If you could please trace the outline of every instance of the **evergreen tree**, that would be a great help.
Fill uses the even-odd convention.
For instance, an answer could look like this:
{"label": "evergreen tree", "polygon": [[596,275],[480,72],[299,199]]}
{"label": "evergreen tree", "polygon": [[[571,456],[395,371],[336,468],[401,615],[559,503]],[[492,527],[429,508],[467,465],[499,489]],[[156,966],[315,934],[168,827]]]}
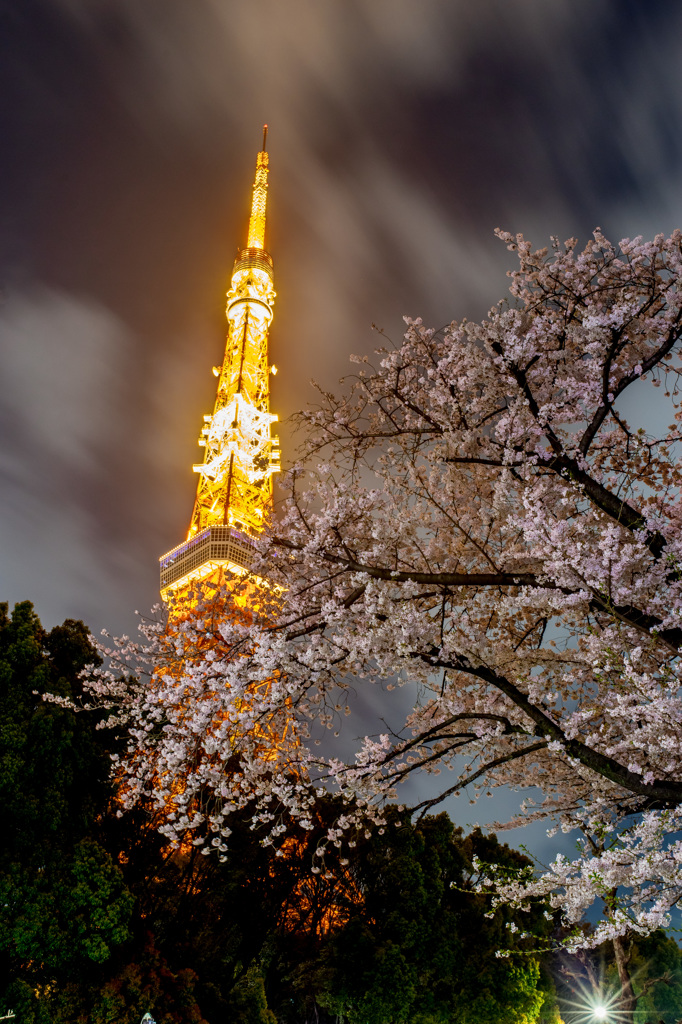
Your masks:
{"label": "evergreen tree", "polygon": [[18,604],[10,618],[6,604],[0,607],[0,805],[3,817],[3,856],[0,860],[0,987],[4,1001],[22,1005],[21,1021],[31,1021],[30,993],[50,991],[66,982],[74,970],[86,972],[109,957],[113,949],[128,938],[133,899],[126,889],[119,869],[97,838],[96,817],[109,793],[107,760],[103,755],[103,742],[92,717],[78,715],[41,699],[45,692],[72,699],[80,694],[79,672],[97,659],[84,624],[70,620],[46,634],[29,602]]}
{"label": "evergreen tree", "polygon": [[116,820],[110,756],[111,734],[97,728],[100,715],[91,709],[80,713],[43,699],[44,693],[71,701],[82,698],[81,671],[100,661],[85,624],[70,619],[48,632],[44,630],[30,602],[21,602],[10,615],[6,604],[0,605],[0,810],[3,820],[2,856],[0,860],[0,1007],[12,1008],[21,1024],[103,1024],[112,1021],[135,1024],[154,1002],[157,1024],[202,1021],[191,997],[192,972],[171,972],[135,911],[137,899],[127,884],[120,861],[122,830]]}
{"label": "evergreen tree", "polygon": [[[544,1008],[544,1020],[553,1020],[553,989],[527,942],[510,932],[511,914],[500,909],[490,918],[485,898],[472,892],[473,858],[499,862],[511,869],[526,866],[528,859],[477,830],[466,839],[445,814],[426,818],[415,826],[401,821],[395,813],[383,832],[376,831],[358,850],[350,867],[357,899],[337,904],[339,914],[327,933],[311,947],[311,931],[281,938],[271,974],[288,979],[290,990],[279,988],[278,1016],[292,1021],[320,1019],[321,1006],[332,1020],[340,1015],[351,1024],[509,1024],[536,1021]],[[524,929],[534,931],[534,944],[548,927],[541,912],[525,915]],[[520,954],[509,959],[495,957],[497,949],[514,947]],[[328,864],[324,870],[334,878],[334,867]]]}

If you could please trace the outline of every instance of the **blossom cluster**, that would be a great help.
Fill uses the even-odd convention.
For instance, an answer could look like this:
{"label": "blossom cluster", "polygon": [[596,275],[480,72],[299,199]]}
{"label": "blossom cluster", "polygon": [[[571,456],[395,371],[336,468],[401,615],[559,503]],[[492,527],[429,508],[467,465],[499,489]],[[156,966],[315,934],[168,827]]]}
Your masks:
{"label": "blossom cluster", "polygon": [[[551,896],[574,924],[595,902],[608,907],[598,935],[656,927],[682,895],[676,835],[682,806],[682,709],[679,650],[682,645],[682,558],[678,391],[682,326],[682,234],[610,244],[599,231],[581,252],[574,240],[535,252],[524,238],[499,232],[520,263],[511,276],[512,301],[498,304],[480,324],[463,320],[437,332],[409,318],[402,344],[378,351],[375,364],[362,357],[341,395],[320,391],[318,406],[299,417],[304,439],[300,462],[288,474],[288,499],[262,539],[252,577],[233,581],[235,607],[250,602],[253,615],[218,614],[208,597],[193,615],[152,629],[145,644],[115,647],[109,675],[101,674],[90,685],[129,731],[129,749],[118,765],[128,804],[145,795],[165,809],[163,828],[175,843],[191,835],[204,852],[227,849],[230,813],[247,807],[276,847],[290,828],[308,827],[318,790],[341,793],[344,811],[327,842],[350,843],[358,830],[381,822],[382,808],[415,771],[433,775],[433,795],[413,809],[424,812],[451,793],[540,788],[542,801],[525,800],[510,824],[551,817],[589,837],[581,858],[563,861],[519,889],[496,882],[501,900]],[[328,756],[322,734],[339,731],[359,692],[372,684],[388,691],[412,684],[419,698],[403,726],[364,739],[352,759]],[[674,423],[656,437],[626,418],[621,399],[629,388],[645,395],[662,386]]]}

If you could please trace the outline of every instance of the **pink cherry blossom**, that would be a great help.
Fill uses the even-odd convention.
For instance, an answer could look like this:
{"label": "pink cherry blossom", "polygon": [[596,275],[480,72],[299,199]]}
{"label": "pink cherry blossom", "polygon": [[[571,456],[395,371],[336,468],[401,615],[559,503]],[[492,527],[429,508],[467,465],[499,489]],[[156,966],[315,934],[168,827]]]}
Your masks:
{"label": "pink cherry blossom", "polygon": [[[581,252],[574,240],[535,252],[523,237],[498,232],[520,263],[510,275],[512,301],[498,304],[480,324],[461,320],[437,332],[410,318],[402,344],[359,360],[341,395],[320,391],[317,407],[300,415],[304,450],[288,478],[288,499],[259,545],[253,579],[232,581],[233,588],[250,587],[253,621],[214,615],[208,594],[194,616],[171,627],[147,623],[145,643],[114,646],[110,669],[91,680],[91,690],[129,731],[128,751],[117,764],[127,805],[144,794],[165,809],[163,831],[176,844],[188,836],[224,855],[232,810],[248,807],[278,849],[291,828],[310,828],[315,795],[321,789],[340,792],[344,809],[327,840],[340,845],[382,819],[382,808],[414,772],[431,773],[433,795],[414,810],[424,813],[452,792],[541,788],[542,801],[525,800],[507,826],[546,818],[565,831],[580,828],[585,837],[582,854],[514,884],[490,874],[483,886],[517,906],[546,897],[576,926],[597,900],[607,898],[607,910],[593,940],[659,927],[682,895],[682,709],[679,650],[682,643],[681,509],[678,425],[655,437],[624,417],[618,401],[628,388],[664,382],[676,422],[682,324],[682,234],[610,244],[599,231]],[[358,692],[373,684],[383,689],[386,708],[406,682],[417,687],[418,701],[400,731],[365,737],[349,761],[326,755],[321,733],[339,730]]]}

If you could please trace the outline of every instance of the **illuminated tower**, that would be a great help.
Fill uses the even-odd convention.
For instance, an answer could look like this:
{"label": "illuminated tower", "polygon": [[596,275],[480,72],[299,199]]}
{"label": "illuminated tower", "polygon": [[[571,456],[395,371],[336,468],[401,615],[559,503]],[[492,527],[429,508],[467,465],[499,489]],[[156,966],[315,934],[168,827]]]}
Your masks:
{"label": "illuminated tower", "polygon": [[279,441],[271,436],[271,424],[278,418],[269,412],[269,374],[277,372],[268,362],[268,331],[274,313],[273,260],[265,248],[265,234],[268,176],[267,129],[265,125],[262,151],[258,154],[246,248],[238,251],[227,296],[228,333],[222,366],[213,368],[219,382],[213,413],[205,416],[198,444],[205,448],[204,462],[192,467],[200,475],[187,540],[160,558],[161,597],[168,602],[190,584],[220,577],[224,569],[242,575],[248,570],[253,550],[252,538],[261,531],[269,513],[272,499],[272,474],[279,469]]}

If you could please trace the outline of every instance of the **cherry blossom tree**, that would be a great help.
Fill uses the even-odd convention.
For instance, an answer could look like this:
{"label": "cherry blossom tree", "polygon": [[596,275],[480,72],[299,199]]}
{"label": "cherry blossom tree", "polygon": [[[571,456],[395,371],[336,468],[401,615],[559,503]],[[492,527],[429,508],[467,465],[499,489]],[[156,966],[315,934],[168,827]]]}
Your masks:
{"label": "cherry blossom tree", "polygon": [[[679,650],[682,642],[679,434],[676,425],[654,437],[622,411],[627,390],[649,397],[658,386],[675,421],[682,331],[682,234],[610,244],[598,230],[582,252],[573,240],[534,252],[524,237],[498,233],[520,262],[511,276],[511,302],[501,302],[480,324],[463,320],[437,332],[411,319],[401,345],[380,349],[374,363],[362,357],[342,394],[319,392],[319,405],[299,417],[304,439],[301,462],[288,474],[289,495],[261,547],[252,577],[229,584],[250,602],[252,617],[217,615],[208,594],[196,615],[152,629],[149,644],[119,646],[111,672],[90,684],[131,727],[129,755],[121,762],[128,802],[149,793],[166,809],[165,831],[176,843],[191,830],[195,844],[225,853],[229,811],[251,805],[280,853],[285,830],[308,826],[316,789],[340,791],[347,806],[326,842],[348,843],[367,822],[380,824],[384,802],[400,798],[400,784],[416,772],[431,774],[433,795],[412,809],[420,814],[460,790],[541,788],[543,800],[526,799],[507,826],[550,817],[558,828],[583,830],[585,849],[573,862],[560,857],[541,875],[512,882],[489,875],[499,898],[523,906],[536,897],[550,898],[576,925],[596,901],[605,911],[591,942],[660,926],[682,894],[682,709]],[[362,741],[351,761],[325,755],[319,729],[338,731],[358,693],[370,685],[385,690],[386,727]],[[403,725],[391,721],[391,691],[410,685],[415,704]],[[124,663],[141,679],[137,658],[149,665],[152,681],[126,686]]]}

